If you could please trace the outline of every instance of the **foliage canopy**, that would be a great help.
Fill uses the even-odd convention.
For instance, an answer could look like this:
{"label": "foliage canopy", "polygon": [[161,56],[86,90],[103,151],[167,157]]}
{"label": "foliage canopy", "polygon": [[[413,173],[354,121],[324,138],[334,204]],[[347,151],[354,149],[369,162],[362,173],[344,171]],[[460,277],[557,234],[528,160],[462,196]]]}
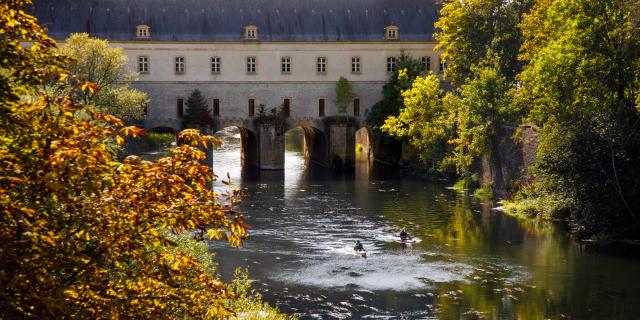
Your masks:
{"label": "foliage canopy", "polygon": [[337,106],[340,113],[346,113],[349,105],[355,97],[353,90],[351,85],[347,79],[341,76],[336,85],[336,95],[335,102]]}
{"label": "foliage canopy", "polygon": [[59,48],[61,54],[74,58],[65,65],[66,69],[76,76],[75,80],[81,82],[89,82],[94,83],[97,89],[93,93],[82,91],[74,92],[79,95],[76,99],[82,99],[85,104],[100,112],[111,114],[127,121],[140,120],[144,114],[148,99],[146,94],[130,87],[130,83],[137,78],[138,73],[126,71],[128,59],[121,48],[110,48],[108,41],[89,37],[86,33],[72,35],[65,41],[65,45]]}
{"label": "foliage canopy", "polygon": [[183,117],[183,122],[185,127],[190,128],[207,128],[213,125],[213,119],[211,113],[211,111],[208,107],[206,99],[199,89],[195,89],[190,95],[186,103],[186,111]]}
{"label": "foliage canopy", "polygon": [[[95,92],[95,85],[79,82],[69,95],[53,94],[45,90],[48,83],[66,84],[70,73],[61,68],[71,60],[59,54],[56,43],[45,34],[33,18],[21,9],[31,1],[10,0],[0,3],[0,70],[0,213],[0,287],[0,318],[110,318],[129,317],[143,319],[176,318],[211,318],[230,314],[226,302],[235,297],[231,289],[215,278],[196,256],[177,249],[171,234],[206,228],[210,237],[226,240],[233,245],[239,245],[247,235],[242,215],[232,209],[244,194],[237,190],[225,195],[215,194],[209,187],[215,176],[212,169],[202,164],[205,156],[200,147],[219,143],[215,138],[201,135],[197,130],[185,130],[179,137],[187,143],[171,150],[172,156],[153,163],[134,157],[118,162],[111,144],[142,133],[140,129],[124,126],[122,121],[111,115],[97,112],[76,100],[79,91]],[[21,41],[32,42],[28,48],[22,46]]]}

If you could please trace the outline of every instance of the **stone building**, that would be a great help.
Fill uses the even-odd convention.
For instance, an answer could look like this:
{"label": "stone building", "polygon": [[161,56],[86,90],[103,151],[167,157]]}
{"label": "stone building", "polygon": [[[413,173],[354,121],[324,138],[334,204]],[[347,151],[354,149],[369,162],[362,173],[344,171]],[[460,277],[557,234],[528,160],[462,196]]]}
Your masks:
{"label": "stone building", "polygon": [[[207,98],[216,123],[214,130],[236,125],[242,130],[244,162],[265,169],[280,169],[283,165],[278,137],[289,128],[300,127],[304,129],[308,157],[323,165],[351,164],[356,130],[363,127],[367,110],[382,98],[382,87],[395,67],[395,58],[403,52],[422,61],[425,69],[439,74],[444,70],[432,36],[439,8],[435,0],[137,0],[35,0],[32,12],[56,40],[63,40],[73,33],[85,32],[95,37],[109,40],[112,46],[122,47],[129,60],[130,68],[141,73],[134,86],[150,95],[145,127],[149,129],[164,127],[180,130],[185,100],[194,89],[199,89]],[[335,84],[341,76],[348,79],[356,96],[346,113],[341,113],[335,105]],[[284,128],[267,128],[256,123],[260,106],[270,109],[276,107],[285,108]],[[348,118],[347,124],[334,125],[331,120],[338,116]]]}

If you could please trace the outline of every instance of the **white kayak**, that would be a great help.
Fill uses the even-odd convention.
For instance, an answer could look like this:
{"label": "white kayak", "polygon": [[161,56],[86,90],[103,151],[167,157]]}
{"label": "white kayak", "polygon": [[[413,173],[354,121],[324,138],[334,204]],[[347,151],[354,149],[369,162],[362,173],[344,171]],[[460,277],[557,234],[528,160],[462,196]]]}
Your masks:
{"label": "white kayak", "polygon": [[365,258],[367,257],[367,252],[364,250],[355,250],[354,248],[353,253],[354,251],[354,255],[359,256]]}
{"label": "white kayak", "polygon": [[411,244],[415,241],[411,238],[400,238],[400,243],[405,244]]}

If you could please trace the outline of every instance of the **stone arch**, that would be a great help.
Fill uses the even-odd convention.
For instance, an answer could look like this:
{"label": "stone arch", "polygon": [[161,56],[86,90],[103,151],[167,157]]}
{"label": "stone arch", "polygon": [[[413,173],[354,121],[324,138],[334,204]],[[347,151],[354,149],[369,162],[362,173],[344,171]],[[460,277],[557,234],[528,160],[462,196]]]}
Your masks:
{"label": "stone arch", "polygon": [[313,120],[299,120],[285,125],[285,132],[297,128],[301,128],[304,135],[304,156],[311,162],[323,166],[329,166],[330,162],[328,157],[329,151],[328,139],[325,133],[321,128],[321,123]]}
{"label": "stone arch", "polygon": [[156,126],[149,129],[147,130],[150,132],[164,133],[168,133],[177,134],[177,130],[172,127],[162,126]]}
{"label": "stone arch", "polygon": [[356,147],[356,161],[366,161],[373,160],[374,154],[374,138],[372,129],[368,125],[358,126],[356,133],[355,141]]}
{"label": "stone arch", "polygon": [[226,128],[233,127],[237,128],[240,132],[241,152],[241,163],[243,167],[248,166],[259,166],[259,157],[258,140],[254,131],[240,123],[236,123],[230,122],[222,125],[216,126],[213,131],[213,135],[214,134]]}
{"label": "stone arch", "polygon": [[172,129],[175,133],[179,132],[181,128],[181,124],[179,120],[171,118],[147,118],[144,123],[146,129],[151,130],[155,128],[168,128]]}

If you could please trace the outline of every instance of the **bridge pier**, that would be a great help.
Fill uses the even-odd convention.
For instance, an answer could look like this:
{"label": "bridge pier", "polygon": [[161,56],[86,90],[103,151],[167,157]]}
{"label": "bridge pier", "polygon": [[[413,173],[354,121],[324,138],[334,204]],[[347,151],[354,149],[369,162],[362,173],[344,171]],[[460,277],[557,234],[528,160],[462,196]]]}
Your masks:
{"label": "bridge pier", "polygon": [[356,127],[351,123],[347,122],[343,123],[339,122],[329,123],[328,137],[330,166],[334,168],[351,168],[355,167],[355,151]]}
{"label": "bridge pier", "polygon": [[357,124],[353,119],[342,116],[340,117],[329,117],[319,121],[311,122],[295,122],[279,121],[271,119],[248,119],[237,121],[216,122],[213,128],[214,132],[221,128],[235,126],[240,129],[241,139],[241,161],[243,166],[248,165],[263,170],[285,170],[285,131],[294,127],[302,127],[304,134],[304,150],[305,156],[308,160],[321,166],[339,169],[355,167],[356,151],[355,153]]}
{"label": "bridge pier", "polygon": [[284,170],[285,166],[285,142],[284,129],[282,125],[267,123],[256,123],[256,127],[258,155],[257,159],[258,163],[253,165],[262,170]]}

